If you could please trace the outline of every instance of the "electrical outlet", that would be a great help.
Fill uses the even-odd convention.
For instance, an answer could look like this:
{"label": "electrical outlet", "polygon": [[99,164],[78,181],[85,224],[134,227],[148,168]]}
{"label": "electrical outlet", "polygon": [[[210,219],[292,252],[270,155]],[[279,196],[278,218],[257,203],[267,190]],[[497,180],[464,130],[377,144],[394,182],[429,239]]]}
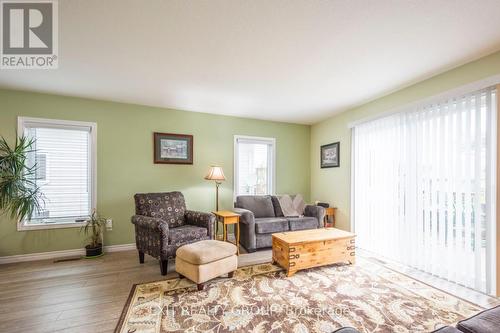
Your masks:
{"label": "electrical outlet", "polygon": [[108,230],[112,230],[112,221],[113,223],[112,219],[106,219],[106,229]]}

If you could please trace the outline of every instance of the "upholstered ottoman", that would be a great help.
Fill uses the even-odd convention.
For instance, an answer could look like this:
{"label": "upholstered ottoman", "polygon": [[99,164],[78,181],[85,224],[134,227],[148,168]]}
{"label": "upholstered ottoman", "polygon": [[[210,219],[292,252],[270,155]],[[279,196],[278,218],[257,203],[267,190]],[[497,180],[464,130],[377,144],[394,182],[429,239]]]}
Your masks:
{"label": "upholstered ottoman", "polygon": [[178,274],[191,280],[197,284],[199,290],[203,290],[205,282],[228,273],[230,278],[238,267],[237,250],[236,246],[230,243],[216,240],[204,240],[195,243],[184,245],[177,249],[175,267]]}

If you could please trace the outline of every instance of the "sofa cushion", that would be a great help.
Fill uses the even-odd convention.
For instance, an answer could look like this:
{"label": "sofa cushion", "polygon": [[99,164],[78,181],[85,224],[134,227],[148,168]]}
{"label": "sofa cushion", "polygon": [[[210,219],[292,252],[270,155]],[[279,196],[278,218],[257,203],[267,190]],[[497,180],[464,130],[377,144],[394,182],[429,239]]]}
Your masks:
{"label": "sofa cushion", "polygon": [[275,217],[274,209],[271,198],[270,196],[242,195],[244,196],[237,196],[236,200],[235,207],[240,208],[246,209],[252,211],[254,214],[255,218],[268,217]]}
{"label": "sofa cushion", "polygon": [[282,212],[281,206],[279,200],[277,196],[271,196],[272,204],[273,204],[274,212],[276,217],[284,217],[283,210]]}
{"label": "sofa cushion", "polygon": [[169,229],[168,236],[168,245],[176,245],[193,242],[194,241],[208,239],[208,229],[201,227],[189,225],[184,225],[179,227]]}
{"label": "sofa cushion", "polygon": [[314,217],[309,217],[303,216],[305,217],[287,217],[289,223],[289,227],[290,231],[302,230],[309,229],[317,229],[318,227],[318,220]]}
{"label": "sofa cushion", "polygon": [[259,218],[255,219],[255,223],[256,233],[262,234],[280,232],[288,231],[289,229],[288,223],[287,219],[283,218]]}
{"label": "sofa cushion", "polygon": [[176,256],[191,264],[198,265],[202,265],[236,255],[237,249],[235,245],[230,243],[216,240],[204,240],[179,247],[176,252]]}
{"label": "sofa cushion", "polygon": [[496,307],[483,311],[470,318],[461,321],[455,326],[461,331],[467,333],[495,333],[499,332],[500,322],[500,306],[496,306]]}

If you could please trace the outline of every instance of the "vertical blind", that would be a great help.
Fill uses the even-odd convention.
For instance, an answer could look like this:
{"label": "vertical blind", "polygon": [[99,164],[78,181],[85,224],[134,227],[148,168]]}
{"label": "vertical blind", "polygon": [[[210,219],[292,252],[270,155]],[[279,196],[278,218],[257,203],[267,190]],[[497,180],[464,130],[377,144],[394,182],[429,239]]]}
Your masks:
{"label": "vertical blind", "polygon": [[471,288],[489,293],[493,293],[495,207],[496,137],[496,91],[492,87],[430,105],[426,105],[358,125],[353,128],[353,202],[354,226],[359,247],[396,261]]}
{"label": "vertical blind", "polygon": [[34,153],[29,157],[31,162],[37,164],[36,183],[44,197],[45,202],[41,211],[36,213],[28,224],[63,222],[71,222],[89,216],[92,205],[91,200],[91,146],[90,127],[59,127],[55,126],[41,127],[37,124],[25,124],[25,134],[35,139]]}
{"label": "vertical blind", "polygon": [[264,195],[272,193],[272,159],[274,141],[270,140],[243,138],[236,138],[236,147],[236,195]]}

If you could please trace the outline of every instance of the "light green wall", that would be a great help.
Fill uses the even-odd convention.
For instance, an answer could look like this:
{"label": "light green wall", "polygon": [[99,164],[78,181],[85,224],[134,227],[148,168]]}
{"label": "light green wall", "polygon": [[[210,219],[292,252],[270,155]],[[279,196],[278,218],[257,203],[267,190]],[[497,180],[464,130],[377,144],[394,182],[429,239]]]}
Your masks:
{"label": "light green wall", "polygon": [[[310,181],[310,126],[247,119],[181,111],[127,104],[0,89],[0,134],[12,142],[17,126],[17,116],[24,116],[97,122],[98,129],[98,210],[104,216],[113,218],[113,230],[106,235],[106,245],[134,243],[134,230],[129,218],[134,212],[133,193],[144,192],[181,190],[184,194],[189,209],[209,211],[214,209],[215,185],[203,178],[210,165],[217,164],[223,167],[227,180],[221,187],[221,208],[232,208],[233,168],[233,135],[276,137],[277,149],[276,189],[278,193],[302,193],[309,199]],[[83,245],[83,239],[76,228],[18,232],[14,221],[8,220],[3,214],[0,218],[0,256],[52,251],[78,248]],[[194,165],[153,165],[153,144],[152,135],[154,131],[190,134],[194,135]]]}
{"label": "light green wall", "polygon": [[[449,71],[356,108],[344,112],[312,126],[311,131],[311,200],[317,200],[329,202],[338,207],[337,214],[337,226],[346,230],[350,230],[350,198],[351,132],[347,125],[351,122],[388,111],[400,106],[432,96],[463,85],[495,75],[500,74],[500,52],[491,55]],[[320,145],[326,144],[340,141],[340,168],[320,169],[319,156]]]}
{"label": "light green wall", "polygon": [[[223,166],[228,180],[221,186],[221,208],[232,208],[233,166],[233,134],[273,137],[277,138],[277,193],[303,193],[306,199],[326,201],[337,206],[337,226],[344,229],[350,229],[350,136],[349,123],[370,116],[500,73],[500,52],[491,55],[442,74],[356,108],[347,111],[312,126],[298,125],[188,112],[135,105],[17,91],[0,90],[0,134],[12,142],[17,125],[16,116],[24,116],[97,122],[98,126],[98,208],[101,214],[113,218],[114,229],[105,236],[107,245],[128,244],[134,241],[133,227],[129,221],[134,209],[132,195],[139,192],[181,190],[185,195],[189,208],[207,211],[214,209],[214,184],[202,179],[209,165],[216,164]],[[0,256],[79,248],[83,245],[83,239],[76,228],[17,232],[15,223],[2,215],[0,219]],[[190,166],[174,165],[156,165],[152,163],[152,135],[153,131],[194,134],[194,164]],[[319,169],[319,145],[341,141],[339,168]]]}

